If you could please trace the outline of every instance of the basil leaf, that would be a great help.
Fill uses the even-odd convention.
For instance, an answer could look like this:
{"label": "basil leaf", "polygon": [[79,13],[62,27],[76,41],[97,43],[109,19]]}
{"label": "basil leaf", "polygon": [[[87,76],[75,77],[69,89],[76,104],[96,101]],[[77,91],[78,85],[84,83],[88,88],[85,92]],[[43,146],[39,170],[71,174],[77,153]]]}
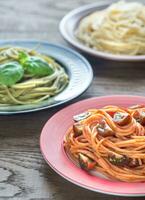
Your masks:
{"label": "basil leaf", "polygon": [[0,84],[2,84],[7,86],[11,86],[18,82],[20,80],[21,80],[24,74],[24,70],[22,66],[17,62],[9,62],[11,63],[7,63],[0,65]]}
{"label": "basil leaf", "polygon": [[29,74],[33,76],[41,77],[50,75],[54,73],[54,71],[51,65],[52,64],[49,64],[44,60],[41,58],[34,56],[30,56],[28,55],[24,52],[20,52],[19,56],[19,60],[22,65],[28,74]]}
{"label": "basil leaf", "polygon": [[24,64],[26,60],[27,62],[27,60],[29,57],[30,56],[26,53],[22,51],[20,52],[19,53],[19,61],[23,66],[23,62]]}

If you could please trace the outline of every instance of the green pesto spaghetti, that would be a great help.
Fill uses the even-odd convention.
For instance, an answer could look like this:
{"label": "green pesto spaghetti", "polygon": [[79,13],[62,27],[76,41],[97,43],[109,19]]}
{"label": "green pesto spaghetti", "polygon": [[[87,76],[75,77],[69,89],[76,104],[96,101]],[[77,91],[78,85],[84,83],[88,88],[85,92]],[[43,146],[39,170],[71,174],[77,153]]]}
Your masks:
{"label": "green pesto spaghetti", "polygon": [[17,47],[4,47],[0,49],[0,106],[13,105],[19,105],[32,104],[40,102],[50,98],[50,97],[54,96],[62,91],[67,85],[69,81],[68,75],[66,73],[63,67],[52,58],[48,56],[39,53],[33,50]]}

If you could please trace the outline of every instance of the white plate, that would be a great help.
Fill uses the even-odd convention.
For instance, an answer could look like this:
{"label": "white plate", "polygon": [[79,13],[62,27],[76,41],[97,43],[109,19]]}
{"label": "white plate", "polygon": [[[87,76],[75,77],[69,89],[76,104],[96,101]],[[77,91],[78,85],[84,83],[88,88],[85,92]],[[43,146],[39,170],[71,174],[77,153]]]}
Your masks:
{"label": "white plate", "polygon": [[[117,1],[115,0],[97,0],[97,2],[95,3],[83,6],[74,10],[69,13],[61,20],[59,28],[60,28],[60,31],[65,40],[69,42],[70,44],[79,49],[94,56],[112,60],[121,61],[145,61],[145,55],[132,56],[124,55],[116,55],[108,53],[105,53],[100,51],[94,50],[86,46],[79,41],[75,36],[75,31],[81,19],[93,12],[97,10],[101,10],[107,7],[113,3]],[[145,3],[145,0],[139,0],[139,2]],[[130,2],[130,0],[127,1]]]}

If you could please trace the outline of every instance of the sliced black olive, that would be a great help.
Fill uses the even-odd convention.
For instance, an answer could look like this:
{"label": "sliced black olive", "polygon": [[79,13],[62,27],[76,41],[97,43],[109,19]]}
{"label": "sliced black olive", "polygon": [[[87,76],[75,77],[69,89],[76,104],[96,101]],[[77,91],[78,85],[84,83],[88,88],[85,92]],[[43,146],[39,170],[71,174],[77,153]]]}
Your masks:
{"label": "sliced black olive", "polygon": [[86,156],[81,153],[79,153],[79,155],[78,160],[81,168],[87,171],[91,170],[95,167],[96,163],[96,162]]}
{"label": "sliced black olive", "polygon": [[92,114],[89,112],[85,112],[83,113],[82,113],[78,115],[73,116],[74,121],[77,122],[78,122],[87,118]]}
{"label": "sliced black olive", "polygon": [[108,159],[111,164],[118,166],[122,166],[122,167],[127,165],[127,167],[130,161],[130,159],[126,156],[123,155],[123,156],[118,157],[114,155],[110,156],[109,155]]}
{"label": "sliced black olive", "polygon": [[83,127],[83,125],[77,122],[75,124],[74,122],[73,129],[75,138],[76,137],[80,136],[81,134],[82,136],[83,131],[82,133]]}
{"label": "sliced black olive", "polygon": [[128,125],[126,124],[130,123],[131,119],[131,116],[127,113],[118,112],[114,114],[113,121],[119,125],[122,126]]}
{"label": "sliced black olive", "polygon": [[134,119],[142,125],[144,126],[145,124],[145,112],[143,111],[136,110],[133,115]]}
{"label": "sliced black olive", "polygon": [[97,130],[100,135],[104,137],[110,136],[114,135],[114,132],[108,125],[105,121],[106,120],[102,120],[97,126]]}

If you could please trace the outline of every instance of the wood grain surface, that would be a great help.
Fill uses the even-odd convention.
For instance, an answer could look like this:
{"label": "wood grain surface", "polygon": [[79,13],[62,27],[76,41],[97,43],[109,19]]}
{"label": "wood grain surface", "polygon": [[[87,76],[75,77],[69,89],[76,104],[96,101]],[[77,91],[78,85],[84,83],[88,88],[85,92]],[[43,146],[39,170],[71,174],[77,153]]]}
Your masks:
{"label": "wood grain surface", "polygon": [[[39,148],[39,138],[41,130],[47,120],[56,112],[65,106],[82,99],[94,96],[97,96],[113,94],[122,94],[145,95],[145,63],[137,63],[131,64],[99,60],[85,55],[91,63],[94,70],[94,79],[92,84],[88,90],[80,97],[62,106],[48,110],[33,113],[8,116],[0,116],[0,200],[28,200],[81,200],[122,200],[145,199],[143,198],[138,198],[116,197],[93,192],[80,188],[65,180],[54,172],[45,162],[42,157]],[[63,16],[72,9],[90,2],[89,0],[68,0],[64,1],[58,0],[27,0],[23,1],[19,0],[0,0],[0,39],[13,39],[17,38],[22,39],[26,38],[31,39],[39,39],[48,41],[53,43],[67,45],[59,34],[58,25]],[[95,2],[97,0],[92,0],[91,2]]]}

